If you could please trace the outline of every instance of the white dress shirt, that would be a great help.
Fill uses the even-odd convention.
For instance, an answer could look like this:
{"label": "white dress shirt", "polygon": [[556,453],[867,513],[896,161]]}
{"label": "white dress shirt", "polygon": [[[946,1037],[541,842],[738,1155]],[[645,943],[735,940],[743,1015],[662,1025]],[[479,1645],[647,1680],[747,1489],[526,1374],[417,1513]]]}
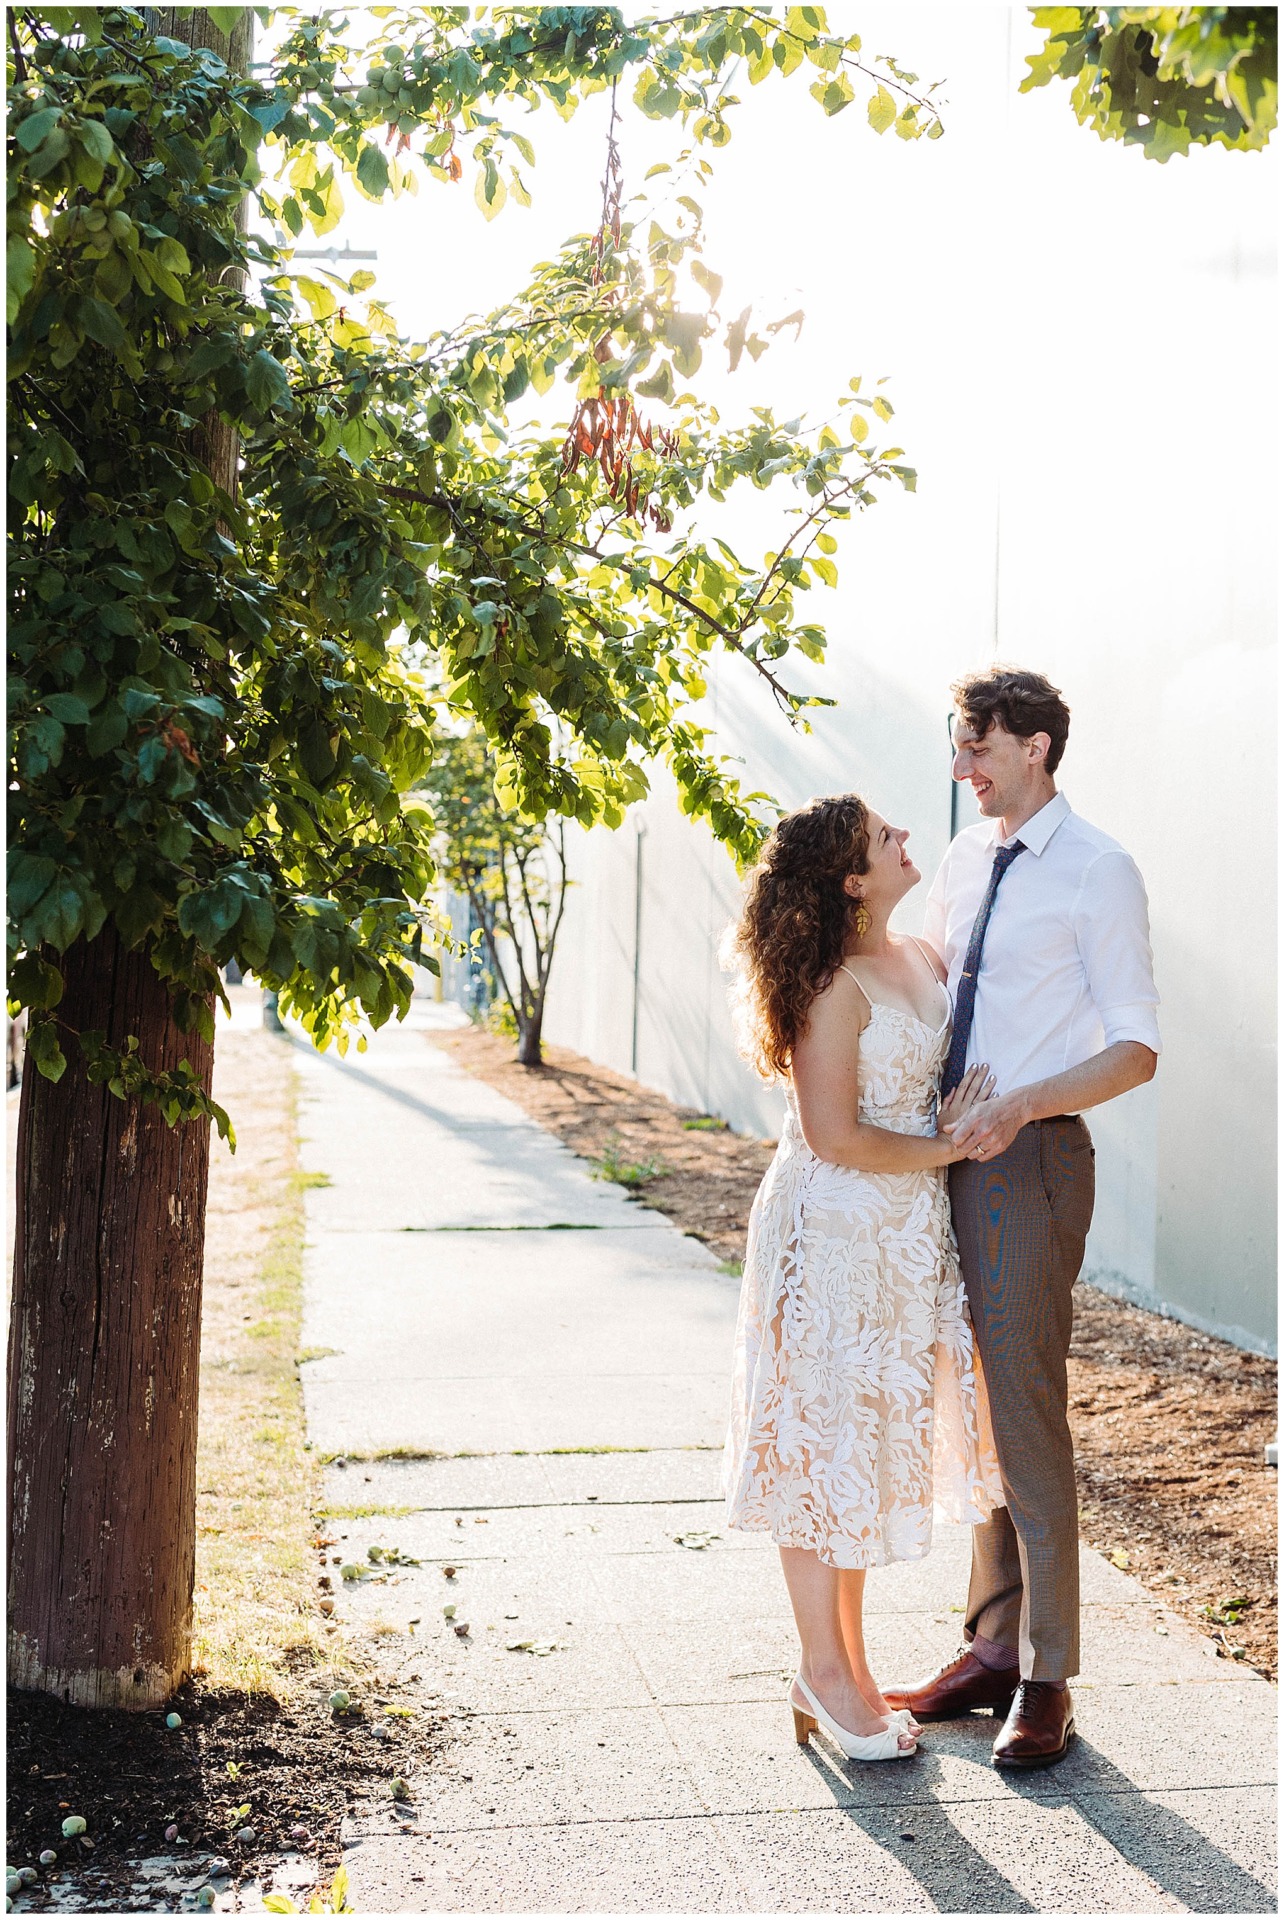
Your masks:
{"label": "white dress shirt", "polygon": [[945,959],[951,996],[955,999],[972,928],[988,885],[995,849],[1021,840],[1026,849],[1004,873],[986,931],[966,1063],[988,1062],[1001,1094],[1079,1066],[1107,1046],[1128,1039],[1160,1052],[1146,894],[1139,869],[1118,843],[1073,813],[1064,795],[1059,793],[1007,840],[1001,840],[1001,822],[984,821],[959,832],[948,849],[928,896],[923,937]]}

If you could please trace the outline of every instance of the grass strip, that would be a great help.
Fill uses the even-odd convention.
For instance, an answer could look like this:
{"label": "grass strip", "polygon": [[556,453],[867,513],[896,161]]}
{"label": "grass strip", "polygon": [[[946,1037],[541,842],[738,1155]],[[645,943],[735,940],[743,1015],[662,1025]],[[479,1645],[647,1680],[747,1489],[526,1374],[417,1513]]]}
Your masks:
{"label": "grass strip", "polygon": [[304,1189],[318,1182],[298,1169],[296,1083],[288,1044],[265,1032],[229,1030],[218,1033],[216,1095],[235,1115],[240,1145],[235,1157],[220,1149],[211,1164],[200,1384],[194,1673],[208,1688],[267,1693],[285,1704],[322,1667],[342,1676],[352,1672],[352,1654],[339,1630],[328,1631],[317,1606],[314,1542],[323,1508],[320,1461],[307,1447],[299,1361],[303,1298]]}

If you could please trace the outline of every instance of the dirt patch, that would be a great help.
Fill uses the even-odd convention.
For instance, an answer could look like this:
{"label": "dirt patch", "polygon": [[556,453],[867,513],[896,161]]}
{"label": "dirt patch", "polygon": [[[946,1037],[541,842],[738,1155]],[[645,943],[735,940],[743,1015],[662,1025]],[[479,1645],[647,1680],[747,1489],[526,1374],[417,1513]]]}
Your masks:
{"label": "dirt patch", "polygon": [[[167,1729],[164,1715],[76,1709],[43,1694],[10,1694],[8,1714],[9,1803],[7,1857],[14,1865],[35,1864],[46,1847],[60,1855],[22,1902],[28,1906],[56,1905],[69,1882],[94,1911],[119,1911],[136,1883],[138,1861],[157,1855],[173,1858],[181,1871],[189,1860],[199,1882],[221,1858],[232,1879],[271,1880],[275,1860],[286,1854],[315,1861],[317,1881],[327,1882],[339,1863],[338,1833],[352,1790],[388,1795],[390,1775],[413,1770],[410,1752],[430,1729],[422,1722],[412,1735],[380,1721],[380,1700],[371,1696],[360,1713],[336,1717],[321,1686],[300,1689],[287,1707],[266,1692],[215,1692],[189,1683],[170,1702],[182,1717],[181,1729]],[[62,1821],[70,1813],[84,1817],[91,1846],[62,1837]],[[253,1839],[236,1839],[248,1827]]]}
{"label": "dirt patch", "polygon": [[[1070,1415],[1076,1443],[1083,1538],[1121,1563],[1169,1606],[1215,1640],[1223,1657],[1237,1659],[1274,1679],[1277,1672],[1276,1520],[1277,1471],[1264,1465],[1264,1446],[1276,1436],[1276,1363],[1109,1297],[1082,1282],[1076,1291],[1076,1323],[1070,1363]],[[732,1266],[741,1262],[750,1207],[775,1144],[696,1124],[710,1119],[564,1048],[546,1048],[547,1064],[538,1070],[517,1066],[509,1040],[470,1028],[433,1040],[447,1046],[463,1066],[509,1097],[582,1156],[600,1164]]]}

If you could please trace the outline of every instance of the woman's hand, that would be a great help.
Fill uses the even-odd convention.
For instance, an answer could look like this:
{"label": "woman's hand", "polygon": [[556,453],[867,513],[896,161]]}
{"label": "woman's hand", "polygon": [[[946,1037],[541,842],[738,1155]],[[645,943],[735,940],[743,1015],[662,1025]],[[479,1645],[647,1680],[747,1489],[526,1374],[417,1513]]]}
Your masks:
{"label": "woman's hand", "polygon": [[967,1156],[961,1151],[954,1150],[952,1131],[977,1107],[992,1097],[995,1087],[995,1079],[986,1063],[980,1063],[967,1069],[958,1085],[938,1104],[937,1137],[951,1148],[952,1156],[958,1160]]}

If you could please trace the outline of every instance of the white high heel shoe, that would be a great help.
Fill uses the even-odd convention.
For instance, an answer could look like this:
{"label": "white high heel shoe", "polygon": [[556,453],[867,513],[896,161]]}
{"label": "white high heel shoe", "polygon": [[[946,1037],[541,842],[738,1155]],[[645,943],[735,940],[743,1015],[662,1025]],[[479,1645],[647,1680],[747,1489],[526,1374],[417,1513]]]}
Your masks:
{"label": "white high heel shoe", "polygon": [[901,1737],[910,1732],[911,1716],[906,1708],[889,1712],[887,1728],[872,1736],[858,1736],[841,1727],[829,1714],[798,1673],[793,1684],[805,1696],[810,1712],[793,1706],[796,1739],[800,1745],[806,1745],[812,1732],[820,1728],[826,1732],[848,1759],[867,1761],[905,1759],[917,1752],[917,1746],[902,1748],[899,1743]]}

